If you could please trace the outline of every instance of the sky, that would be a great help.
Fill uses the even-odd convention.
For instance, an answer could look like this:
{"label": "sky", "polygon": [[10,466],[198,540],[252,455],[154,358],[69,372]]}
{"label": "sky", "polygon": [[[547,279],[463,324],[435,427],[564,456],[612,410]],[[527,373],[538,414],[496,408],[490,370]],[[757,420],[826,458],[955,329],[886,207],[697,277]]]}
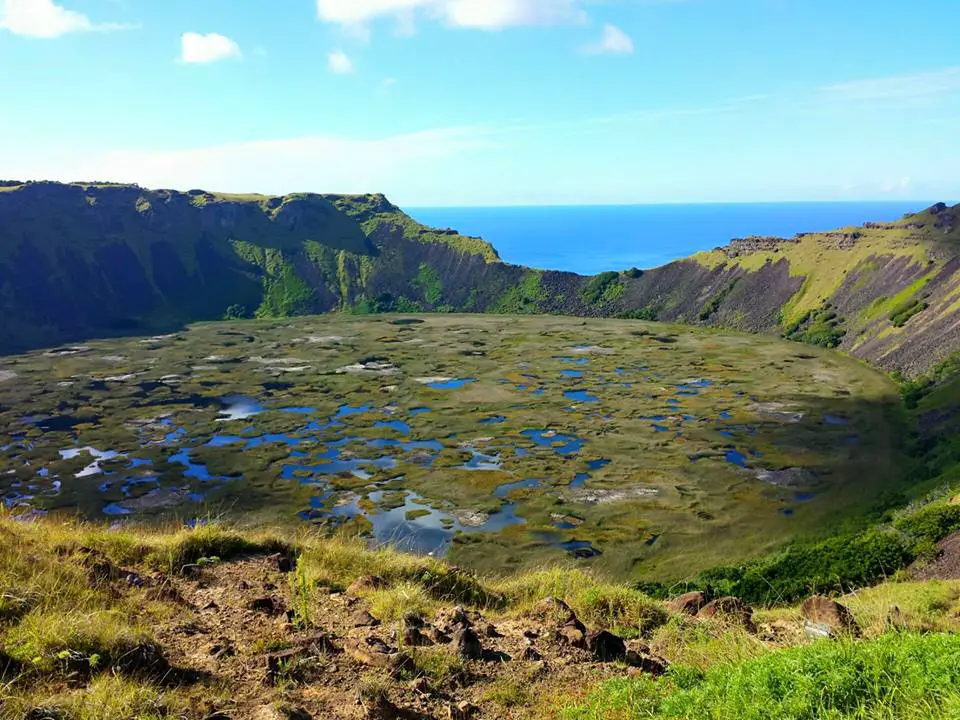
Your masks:
{"label": "sky", "polygon": [[397,0],[0,0],[0,74],[3,108],[0,137],[0,178],[131,181],[150,187],[247,192],[383,192],[403,207],[446,206],[822,200],[960,199],[960,45],[960,2],[948,0]]}

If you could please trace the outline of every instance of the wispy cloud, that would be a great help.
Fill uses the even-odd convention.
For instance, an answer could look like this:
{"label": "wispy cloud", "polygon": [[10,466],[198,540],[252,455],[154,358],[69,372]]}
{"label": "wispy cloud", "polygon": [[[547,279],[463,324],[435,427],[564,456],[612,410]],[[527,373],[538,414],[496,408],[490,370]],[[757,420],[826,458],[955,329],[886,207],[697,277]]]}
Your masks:
{"label": "wispy cloud", "polygon": [[515,26],[548,25],[583,21],[586,17],[581,0],[317,0],[318,17],[323,21],[349,26],[362,26],[366,23],[384,18],[392,18],[399,22],[401,28],[412,27],[415,17],[419,16],[456,27],[486,29],[496,29]]}
{"label": "wispy cloud", "polygon": [[929,98],[960,94],[960,66],[934,70],[922,73],[857,80],[827,86],[820,89],[818,94],[823,98],[844,101],[892,101]]}
{"label": "wispy cloud", "polygon": [[585,45],[581,50],[586,54],[632,54],[635,49],[633,40],[627,33],[614,25],[610,24],[606,24],[602,29],[601,36],[599,41]]}
{"label": "wispy cloud", "polygon": [[148,187],[166,187],[185,190],[195,187],[238,192],[253,191],[278,194],[299,191],[336,192],[369,192],[375,189],[403,196],[418,182],[428,183],[430,174],[424,170],[442,159],[496,146],[495,142],[485,136],[482,128],[462,126],[375,138],[332,136],[312,136],[233,143],[210,147],[163,150],[144,148],[104,152],[77,149],[69,153],[24,154],[22,158],[5,158],[5,171],[16,177],[70,181],[80,178],[109,178],[124,182],[135,182]]}
{"label": "wispy cloud", "polygon": [[117,23],[95,22],[82,13],[68,9],[50,0],[0,0],[0,29],[25,37],[41,39],[54,39],[71,33],[100,32],[134,29],[138,26]]}
{"label": "wispy cloud", "polygon": [[343,75],[352,73],[354,69],[354,63],[346,53],[341,50],[336,50],[328,54],[328,69],[335,74]]}
{"label": "wispy cloud", "polygon": [[181,50],[180,61],[187,64],[207,64],[228,59],[238,60],[242,58],[242,52],[237,42],[230,38],[218,33],[201,34],[193,32],[185,32],[181,38]]}

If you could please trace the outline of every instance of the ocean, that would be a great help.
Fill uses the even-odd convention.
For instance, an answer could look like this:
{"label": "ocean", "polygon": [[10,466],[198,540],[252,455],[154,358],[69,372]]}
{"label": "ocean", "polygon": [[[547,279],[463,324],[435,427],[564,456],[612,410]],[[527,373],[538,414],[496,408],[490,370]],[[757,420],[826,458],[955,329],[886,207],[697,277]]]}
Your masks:
{"label": "ocean", "polygon": [[586,274],[636,267],[646,269],[659,266],[694,253],[724,245],[732,238],[759,235],[790,237],[799,232],[825,231],[868,222],[888,222],[930,206],[933,202],[909,202],[760,203],[756,204],[675,204],[671,205],[418,208],[407,211],[418,221],[431,227],[452,228],[463,234],[482,237],[493,244],[504,261],[544,269],[566,270]]}

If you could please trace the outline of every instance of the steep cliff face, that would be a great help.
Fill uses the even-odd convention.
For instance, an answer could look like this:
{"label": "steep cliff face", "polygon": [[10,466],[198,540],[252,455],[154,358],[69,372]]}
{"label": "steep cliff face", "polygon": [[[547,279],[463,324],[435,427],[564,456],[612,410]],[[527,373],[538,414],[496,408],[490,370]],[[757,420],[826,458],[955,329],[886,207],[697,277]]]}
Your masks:
{"label": "steep cliff face", "polygon": [[596,317],[616,315],[782,334],[797,340],[840,348],[883,368],[918,375],[960,349],[960,209],[938,205],[898,222],[786,239],[750,238],[646,272],[611,272],[592,277],[507,265],[485,241],[419,225],[380,195],[338,196],[298,194],[281,197],[145,190],[135,186],[102,184],[0,183],[0,353],[107,334],[162,331],[191,321],[217,319],[225,315],[273,317],[340,310],[361,313],[396,311],[559,313]]}

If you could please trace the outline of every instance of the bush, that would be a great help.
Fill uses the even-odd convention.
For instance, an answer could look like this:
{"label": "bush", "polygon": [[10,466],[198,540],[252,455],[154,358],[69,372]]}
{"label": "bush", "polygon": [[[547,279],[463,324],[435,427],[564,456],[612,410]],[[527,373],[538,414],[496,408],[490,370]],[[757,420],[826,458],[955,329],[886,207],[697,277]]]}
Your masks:
{"label": "bush", "polygon": [[602,273],[592,278],[585,287],[580,290],[580,296],[585,303],[592,305],[602,304],[618,299],[625,290],[619,273],[610,271]]}
{"label": "bush", "polygon": [[929,303],[923,302],[917,299],[914,299],[903,303],[898,306],[892,311],[888,317],[894,327],[903,327],[912,318],[929,307]]}

